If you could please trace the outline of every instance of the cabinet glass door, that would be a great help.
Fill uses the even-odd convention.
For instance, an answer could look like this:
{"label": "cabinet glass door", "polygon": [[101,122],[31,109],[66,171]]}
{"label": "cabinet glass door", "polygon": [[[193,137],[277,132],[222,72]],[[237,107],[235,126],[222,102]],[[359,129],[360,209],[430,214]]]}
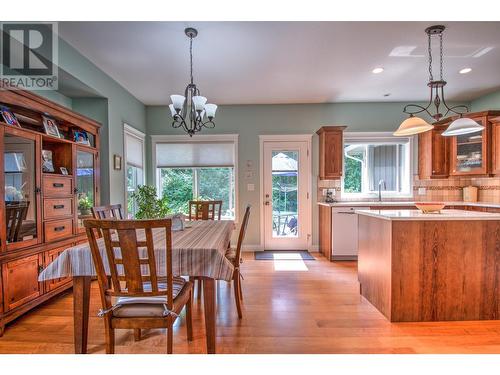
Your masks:
{"label": "cabinet glass door", "polygon": [[480,171],[484,169],[484,162],[485,164],[484,156],[485,146],[483,140],[483,131],[478,131],[478,132],[456,136],[456,171],[453,172],[464,173],[472,173],[476,171]]}
{"label": "cabinet glass door", "polygon": [[76,182],[77,204],[77,224],[79,229],[83,228],[83,220],[87,219],[92,217],[91,209],[95,204],[95,162],[94,153],[77,149],[76,156]]}
{"label": "cabinet glass door", "polygon": [[36,158],[37,146],[35,138],[9,133],[6,131],[3,139],[4,147],[3,153],[4,163],[4,190],[5,208],[6,240],[7,246],[16,248],[15,244],[23,243],[23,246],[30,242],[37,243],[39,235],[38,231],[37,188]]}

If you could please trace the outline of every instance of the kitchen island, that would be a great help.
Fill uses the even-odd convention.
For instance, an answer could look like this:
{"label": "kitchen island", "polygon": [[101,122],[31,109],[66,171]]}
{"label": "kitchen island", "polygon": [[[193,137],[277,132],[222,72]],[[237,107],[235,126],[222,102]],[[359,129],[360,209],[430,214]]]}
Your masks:
{"label": "kitchen island", "polygon": [[424,214],[417,210],[356,210],[359,216],[358,229],[359,236],[358,273],[361,294],[392,322],[415,321],[479,320],[500,319],[500,214],[459,210],[443,210],[439,213],[431,214]]}

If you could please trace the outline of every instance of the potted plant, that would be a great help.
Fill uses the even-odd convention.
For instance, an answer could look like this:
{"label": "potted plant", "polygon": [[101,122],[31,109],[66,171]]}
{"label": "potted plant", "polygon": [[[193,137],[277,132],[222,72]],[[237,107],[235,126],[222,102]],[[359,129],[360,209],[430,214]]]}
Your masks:
{"label": "potted plant", "polygon": [[162,196],[162,197],[158,199],[156,187],[152,186],[144,185],[140,185],[137,189],[131,196],[136,201],[137,207],[137,211],[135,217],[137,219],[158,219],[167,217],[169,211],[168,204],[168,200],[166,196]]}
{"label": "potted plant", "polygon": [[84,195],[80,197],[78,201],[78,208],[80,212],[81,215],[88,215],[90,214],[90,210],[93,205],[91,198],[85,195]]}

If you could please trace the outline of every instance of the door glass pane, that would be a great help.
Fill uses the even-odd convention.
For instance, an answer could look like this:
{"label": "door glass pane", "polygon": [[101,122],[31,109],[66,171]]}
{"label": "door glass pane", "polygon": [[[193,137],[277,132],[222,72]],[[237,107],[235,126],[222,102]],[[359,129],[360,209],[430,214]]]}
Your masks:
{"label": "door glass pane", "polygon": [[273,228],[273,237],[298,237],[298,176],[298,169],[299,151],[272,151],[272,198],[273,218],[272,222]]}
{"label": "door glass pane", "polygon": [[482,140],[483,132],[479,130],[478,132],[457,136],[456,140],[457,142],[457,170],[461,172],[468,172],[477,168],[482,168],[483,164],[483,147]]}
{"label": "door glass pane", "polygon": [[4,140],[5,147],[4,152],[5,201],[6,209],[6,213],[7,243],[12,243],[30,240],[37,238],[35,178],[35,141],[17,136],[6,134]]}
{"label": "door glass pane", "polygon": [[77,161],[76,182],[78,205],[78,226],[83,229],[83,220],[93,217],[90,209],[95,205],[94,188],[94,155],[91,153],[83,151],[77,151]]}

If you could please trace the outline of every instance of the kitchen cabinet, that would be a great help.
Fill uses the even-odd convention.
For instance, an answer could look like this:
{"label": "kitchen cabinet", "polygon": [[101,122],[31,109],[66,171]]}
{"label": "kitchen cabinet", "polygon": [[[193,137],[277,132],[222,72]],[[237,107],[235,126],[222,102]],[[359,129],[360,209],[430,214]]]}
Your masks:
{"label": "kitchen cabinet", "polygon": [[450,138],[442,136],[443,131],[446,130],[447,126],[439,125],[435,125],[434,129],[420,134],[418,136],[418,173],[420,179],[439,178],[447,178],[449,174],[450,144]]}
{"label": "kitchen cabinet", "polygon": [[319,252],[329,260],[331,260],[331,248],[332,218],[331,214],[332,208],[329,206],[319,205]]}
{"label": "kitchen cabinet", "polygon": [[495,175],[500,175],[500,116],[490,118],[491,124],[492,155],[491,160],[491,173]]}
{"label": "kitchen cabinet", "polygon": [[346,126],[323,126],[316,132],[319,136],[319,176],[320,180],[327,180],[340,179],[342,175],[343,165],[343,133]]}
{"label": "kitchen cabinet", "polygon": [[[494,138],[500,136],[500,134],[494,134],[493,129],[498,133],[498,129],[493,127],[492,120],[496,118],[500,115],[500,111],[484,111],[482,112],[469,113],[463,116],[469,118],[482,125],[484,129],[478,132],[450,137],[450,176],[456,176],[479,175],[487,176],[492,174],[499,173],[500,169],[495,164],[495,160],[500,160],[494,156],[499,152],[500,143]],[[454,120],[458,118],[458,115],[441,121],[444,125],[448,126]],[[498,169],[498,172],[494,171]]]}

